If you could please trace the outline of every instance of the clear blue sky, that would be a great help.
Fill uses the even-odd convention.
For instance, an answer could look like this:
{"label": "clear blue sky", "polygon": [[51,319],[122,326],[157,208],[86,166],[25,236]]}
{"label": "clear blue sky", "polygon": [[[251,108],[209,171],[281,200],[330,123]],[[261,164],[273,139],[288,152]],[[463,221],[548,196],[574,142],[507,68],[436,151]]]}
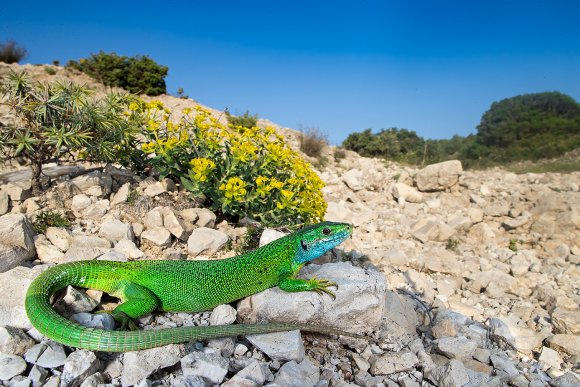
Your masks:
{"label": "clear blue sky", "polygon": [[524,93],[559,90],[580,101],[580,2],[555,0],[361,1],[184,1],[180,2],[70,1],[23,1],[2,1],[0,5],[0,43],[11,38],[24,46],[30,52],[24,63],[47,63],[85,57],[102,50],[130,56],[144,54],[169,67],[168,92],[173,93],[181,86],[191,98],[217,109],[229,108],[234,115],[249,110],[282,125],[297,128],[317,127],[328,135],[331,142],[338,145],[350,132],[371,128],[375,130],[390,127],[408,128],[427,138],[448,138],[455,134],[465,135],[475,132],[482,114],[494,101]]}

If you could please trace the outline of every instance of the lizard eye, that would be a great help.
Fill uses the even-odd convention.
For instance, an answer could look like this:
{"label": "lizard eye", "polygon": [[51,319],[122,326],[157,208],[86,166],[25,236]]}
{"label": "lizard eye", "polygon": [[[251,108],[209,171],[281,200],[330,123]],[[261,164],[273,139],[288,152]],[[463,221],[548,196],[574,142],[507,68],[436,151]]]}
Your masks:
{"label": "lizard eye", "polygon": [[328,228],[324,228],[322,231],[324,235],[329,235],[331,234],[331,230]]}

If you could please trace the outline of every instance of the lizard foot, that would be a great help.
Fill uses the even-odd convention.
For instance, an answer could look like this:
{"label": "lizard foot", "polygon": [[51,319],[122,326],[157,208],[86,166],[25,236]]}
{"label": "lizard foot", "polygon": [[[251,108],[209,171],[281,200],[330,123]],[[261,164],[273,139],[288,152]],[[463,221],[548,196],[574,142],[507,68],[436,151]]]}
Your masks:
{"label": "lizard foot", "polygon": [[138,330],[138,328],[134,321],[122,311],[116,311],[103,310],[95,312],[97,314],[108,314],[112,316],[116,322],[121,324],[120,330],[127,330],[134,331]]}
{"label": "lizard foot", "polygon": [[327,288],[332,287],[338,290],[338,285],[334,282],[332,282],[327,279],[318,279],[314,277],[310,279],[309,278],[308,282],[310,290],[314,291],[321,295],[325,293],[331,296],[333,300],[336,300],[336,294]]}

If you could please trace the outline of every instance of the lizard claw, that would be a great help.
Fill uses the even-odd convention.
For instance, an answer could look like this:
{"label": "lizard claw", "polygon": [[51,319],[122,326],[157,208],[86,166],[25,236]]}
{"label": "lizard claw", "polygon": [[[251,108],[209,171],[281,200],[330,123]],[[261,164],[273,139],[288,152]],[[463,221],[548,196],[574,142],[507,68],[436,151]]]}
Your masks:
{"label": "lizard claw", "polygon": [[333,287],[338,290],[338,285],[334,282],[332,282],[327,279],[317,279],[317,277],[313,277],[307,282],[312,286],[312,290],[316,292],[321,295],[325,294],[325,293],[331,296],[333,300],[336,300],[336,296],[334,292],[328,289],[329,287]]}

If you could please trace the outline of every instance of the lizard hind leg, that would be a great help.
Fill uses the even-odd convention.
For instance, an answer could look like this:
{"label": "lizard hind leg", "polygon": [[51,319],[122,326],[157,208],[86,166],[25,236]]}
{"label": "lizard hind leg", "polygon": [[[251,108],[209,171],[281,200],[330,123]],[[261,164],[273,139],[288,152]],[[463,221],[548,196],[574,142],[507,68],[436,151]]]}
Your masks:
{"label": "lizard hind leg", "polygon": [[117,322],[121,324],[121,329],[137,330],[137,327],[134,320],[151,312],[159,307],[160,303],[156,295],[150,290],[138,284],[125,280],[119,282],[117,288],[111,294],[122,299],[122,303],[109,313]]}

